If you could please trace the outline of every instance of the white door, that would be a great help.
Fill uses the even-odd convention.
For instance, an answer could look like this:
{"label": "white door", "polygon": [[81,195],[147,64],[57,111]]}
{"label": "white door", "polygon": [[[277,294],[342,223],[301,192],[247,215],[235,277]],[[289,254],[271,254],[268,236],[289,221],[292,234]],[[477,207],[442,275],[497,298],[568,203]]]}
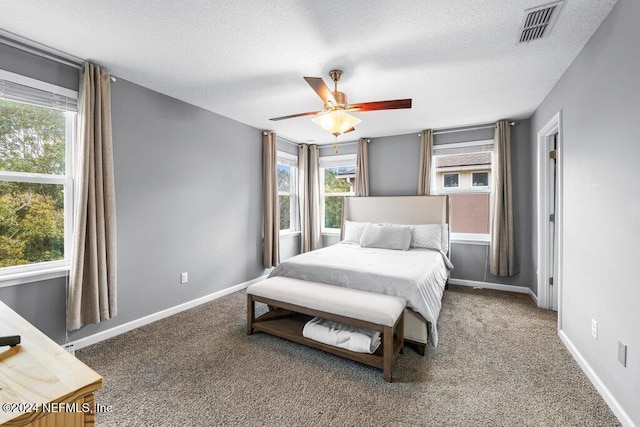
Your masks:
{"label": "white door", "polygon": [[557,143],[558,135],[556,132],[551,138],[550,142],[549,169],[549,192],[548,190],[549,198],[549,246],[548,250],[549,256],[549,269],[550,275],[548,283],[549,283],[548,295],[550,296],[549,301],[549,308],[554,311],[558,311],[558,295],[557,268],[558,264],[557,226],[556,210],[557,202],[557,170],[556,166],[557,158]]}

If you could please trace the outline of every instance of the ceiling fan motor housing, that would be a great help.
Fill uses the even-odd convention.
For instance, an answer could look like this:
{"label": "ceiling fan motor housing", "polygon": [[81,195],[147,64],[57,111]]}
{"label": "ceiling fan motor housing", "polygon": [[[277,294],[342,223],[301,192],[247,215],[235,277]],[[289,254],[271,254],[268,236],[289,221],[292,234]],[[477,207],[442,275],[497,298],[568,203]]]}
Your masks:
{"label": "ceiling fan motor housing", "polygon": [[325,104],[325,109],[333,110],[334,109],[345,109],[347,106],[347,97],[345,93],[338,91],[338,82],[343,74],[342,70],[334,69],[329,72],[329,77],[333,80],[334,84],[334,90],[335,91],[331,92],[337,104],[338,105],[333,105],[330,103]]}
{"label": "ceiling fan motor housing", "polygon": [[328,106],[331,108],[337,108],[335,107],[341,108],[345,108],[347,105],[347,97],[345,93],[337,91],[333,91],[332,94],[338,105],[334,106],[329,104]]}

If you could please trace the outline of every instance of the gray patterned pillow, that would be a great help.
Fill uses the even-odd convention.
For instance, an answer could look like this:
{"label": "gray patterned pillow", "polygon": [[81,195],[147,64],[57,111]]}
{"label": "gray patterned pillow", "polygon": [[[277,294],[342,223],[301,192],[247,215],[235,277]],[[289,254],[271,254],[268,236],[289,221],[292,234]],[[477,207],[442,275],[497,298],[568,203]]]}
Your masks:
{"label": "gray patterned pillow", "polygon": [[412,225],[412,240],[411,245],[412,247],[432,249],[444,252],[446,252],[447,248],[443,246],[442,231],[444,227],[440,224],[421,224],[421,225]]}

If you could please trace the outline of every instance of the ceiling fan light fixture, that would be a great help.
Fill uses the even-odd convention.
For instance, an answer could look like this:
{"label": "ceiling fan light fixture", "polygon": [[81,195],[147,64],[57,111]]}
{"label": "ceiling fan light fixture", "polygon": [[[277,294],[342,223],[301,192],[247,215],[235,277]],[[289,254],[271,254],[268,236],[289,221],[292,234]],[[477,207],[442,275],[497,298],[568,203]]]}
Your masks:
{"label": "ceiling fan light fixture", "polygon": [[321,114],[312,119],[313,122],[328,132],[337,137],[339,135],[351,129],[361,122],[361,120],[349,114],[342,110],[333,110]]}

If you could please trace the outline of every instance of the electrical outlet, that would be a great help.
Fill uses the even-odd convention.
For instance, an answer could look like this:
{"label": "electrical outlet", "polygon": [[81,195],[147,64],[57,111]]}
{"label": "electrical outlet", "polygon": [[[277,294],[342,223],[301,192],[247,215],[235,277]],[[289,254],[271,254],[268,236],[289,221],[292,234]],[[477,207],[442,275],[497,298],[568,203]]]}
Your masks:
{"label": "electrical outlet", "polygon": [[594,319],[592,319],[591,328],[591,334],[597,341],[598,335],[598,322]]}
{"label": "electrical outlet", "polygon": [[63,345],[63,348],[68,352],[73,355],[75,355],[75,353],[74,344],[70,343],[67,343]]}
{"label": "electrical outlet", "polygon": [[185,272],[181,273],[181,284],[184,284],[188,282],[188,272]]}
{"label": "electrical outlet", "polygon": [[620,341],[618,341],[618,361],[623,365],[621,366],[626,367],[627,349],[627,345],[626,345]]}

